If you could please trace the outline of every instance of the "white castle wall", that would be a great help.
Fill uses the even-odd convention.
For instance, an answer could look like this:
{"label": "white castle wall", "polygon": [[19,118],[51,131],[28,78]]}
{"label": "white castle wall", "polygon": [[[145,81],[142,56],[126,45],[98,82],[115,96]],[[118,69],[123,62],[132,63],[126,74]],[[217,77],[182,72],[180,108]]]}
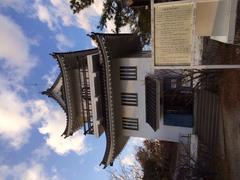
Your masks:
{"label": "white castle wall", "polygon": [[[192,128],[179,127],[173,126],[169,126],[163,125],[163,116],[159,120],[159,129],[155,132],[146,121],[146,115],[145,92],[145,78],[148,74],[152,72],[151,63],[151,58],[147,57],[130,57],[128,58],[123,58],[115,60],[112,64],[113,89],[114,93],[114,98],[115,120],[119,123],[118,129],[121,130],[123,135],[127,136],[136,137],[151,138],[155,138],[168,141],[176,142],[179,140],[179,136],[184,134],[188,134],[192,132]],[[120,66],[137,66],[137,80],[120,80],[120,76],[119,74],[120,70]],[[121,92],[138,93],[138,106],[122,106],[120,96]],[[139,124],[139,131],[134,130],[130,130],[122,129],[122,122],[121,124],[122,117],[129,117],[138,118]]]}

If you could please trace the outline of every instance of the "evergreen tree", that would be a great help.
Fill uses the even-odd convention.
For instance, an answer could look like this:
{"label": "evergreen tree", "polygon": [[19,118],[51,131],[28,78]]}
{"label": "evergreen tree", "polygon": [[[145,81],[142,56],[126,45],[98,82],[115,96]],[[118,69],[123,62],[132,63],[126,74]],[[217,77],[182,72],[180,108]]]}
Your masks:
{"label": "evergreen tree", "polygon": [[[96,27],[102,30],[107,27],[106,26],[107,22],[108,21],[112,19],[114,20],[115,28],[114,33],[118,33],[120,32],[120,28],[128,24],[130,28],[133,33],[137,33],[142,36],[143,43],[145,44],[149,44],[150,40],[150,28],[151,30],[150,21],[150,8],[147,9],[143,7],[144,8],[132,8],[127,6],[123,8],[122,1],[120,0],[106,0],[104,3],[103,7],[103,11],[100,20],[99,25]],[[70,7],[72,10],[74,14],[79,12],[85,8],[89,7],[90,5],[94,3],[94,0],[70,0]]]}

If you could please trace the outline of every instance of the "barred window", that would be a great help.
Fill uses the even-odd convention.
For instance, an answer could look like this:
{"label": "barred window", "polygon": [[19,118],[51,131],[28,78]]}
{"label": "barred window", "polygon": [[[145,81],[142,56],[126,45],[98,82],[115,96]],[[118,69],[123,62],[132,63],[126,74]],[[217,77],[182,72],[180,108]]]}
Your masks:
{"label": "barred window", "polygon": [[137,80],[137,67],[135,66],[120,66],[120,80]]}
{"label": "barred window", "polygon": [[138,130],[139,128],[138,119],[136,118],[122,117],[122,125],[123,129],[132,130]]}
{"label": "barred window", "polygon": [[122,105],[133,106],[138,106],[138,94],[136,93],[121,93],[121,103]]}

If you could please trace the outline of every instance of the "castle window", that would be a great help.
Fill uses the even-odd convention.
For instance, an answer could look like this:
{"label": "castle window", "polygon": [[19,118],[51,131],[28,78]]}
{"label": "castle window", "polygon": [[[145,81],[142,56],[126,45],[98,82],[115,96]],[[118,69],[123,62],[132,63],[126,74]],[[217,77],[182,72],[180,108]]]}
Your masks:
{"label": "castle window", "polygon": [[120,66],[120,80],[137,80],[137,67],[135,66]]}
{"label": "castle window", "polygon": [[145,79],[146,89],[145,95],[146,99],[146,121],[153,129],[155,132],[157,129],[157,98],[156,100],[157,94],[157,85],[156,80],[150,77],[146,77]]}
{"label": "castle window", "polygon": [[122,105],[133,106],[138,106],[138,94],[136,93],[121,93],[121,103]]}
{"label": "castle window", "polygon": [[139,128],[138,119],[136,118],[122,117],[122,128],[128,130],[138,130]]}

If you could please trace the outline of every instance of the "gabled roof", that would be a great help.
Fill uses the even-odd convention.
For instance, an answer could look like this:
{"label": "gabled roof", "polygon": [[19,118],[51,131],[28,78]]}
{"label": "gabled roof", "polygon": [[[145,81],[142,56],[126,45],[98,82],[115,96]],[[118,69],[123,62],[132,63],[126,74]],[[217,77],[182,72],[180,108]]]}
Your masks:
{"label": "gabled roof", "polygon": [[94,54],[98,52],[97,49],[91,49],[89,50],[78,51],[72,52],[58,53],[54,53],[53,55],[57,60],[62,73],[63,78],[63,82],[65,93],[66,98],[67,118],[67,125],[65,130],[63,134],[66,138],[67,137],[71,135],[82,127],[84,123],[83,118],[81,112],[82,107],[81,101],[82,103],[82,90],[80,87],[80,76],[76,75],[79,72],[75,72],[74,69],[79,69],[81,65],[82,66],[86,66],[87,64],[87,55],[89,55]]}
{"label": "gabled roof", "polygon": [[66,103],[64,98],[63,98],[64,96],[62,88],[62,78],[61,74],[59,74],[53,85],[48,89],[47,90],[42,92],[42,94],[47,95],[47,96],[52,98],[62,107],[65,112],[66,112]]}
{"label": "gabled roof", "polygon": [[[61,106],[65,111],[67,115],[67,120],[66,127],[63,133],[64,136],[67,137],[71,135],[75,132],[80,128],[81,128],[84,122],[81,116],[81,89],[79,83],[80,79],[77,75],[78,72],[74,71],[74,69],[79,69],[79,65],[86,65],[87,61],[87,55],[95,54],[99,51],[95,47],[95,49],[84,50],[80,51],[68,52],[62,52],[60,53],[56,52],[51,55],[57,60],[57,61],[61,71],[61,75],[59,75],[52,87],[43,93],[55,99]],[[56,95],[55,90],[56,88],[60,88],[59,84],[61,83],[62,98]],[[57,91],[60,92],[60,90]]]}
{"label": "gabled roof", "polygon": [[104,127],[106,136],[106,148],[105,153],[103,159],[101,163],[105,167],[113,164],[114,159],[116,158],[123,148],[128,140],[128,138],[120,135],[116,128],[114,112],[114,107],[112,87],[111,66],[111,61],[116,58],[123,57],[141,51],[142,45],[139,37],[135,34],[110,34],[92,33],[91,35],[92,39],[96,41],[99,49],[100,56],[104,73],[103,75],[104,81],[105,90],[104,94],[105,102],[106,110],[107,108]]}

